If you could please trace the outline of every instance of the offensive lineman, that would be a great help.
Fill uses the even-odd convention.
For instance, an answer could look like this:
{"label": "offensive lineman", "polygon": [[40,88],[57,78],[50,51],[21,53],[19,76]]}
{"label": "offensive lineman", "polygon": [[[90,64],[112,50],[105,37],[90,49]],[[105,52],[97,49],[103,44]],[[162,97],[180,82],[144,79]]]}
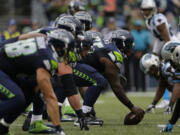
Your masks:
{"label": "offensive lineman", "polygon": [[60,56],[59,50],[64,49],[66,46],[60,46],[59,43],[61,40],[67,36],[67,33],[63,33],[64,35],[57,30],[48,36],[48,38],[41,37],[33,38],[12,43],[1,46],[0,53],[1,57],[0,58],[1,62],[0,65],[0,69],[1,77],[0,75],[1,90],[0,97],[2,101],[0,105],[0,118],[1,116],[0,131],[1,135],[6,135],[9,131],[9,126],[21,113],[32,101],[33,96],[34,92],[31,87],[30,91],[20,86],[16,80],[16,75],[22,73],[28,75],[32,75],[36,73],[37,84],[45,98],[47,106],[47,108],[58,135],[63,135],[65,134],[62,130],[60,126],[59,112],[58,107],[57,100],[52,87],[50,80],[50,76],[54,74],[57,70],[58,66],[57,61]]}

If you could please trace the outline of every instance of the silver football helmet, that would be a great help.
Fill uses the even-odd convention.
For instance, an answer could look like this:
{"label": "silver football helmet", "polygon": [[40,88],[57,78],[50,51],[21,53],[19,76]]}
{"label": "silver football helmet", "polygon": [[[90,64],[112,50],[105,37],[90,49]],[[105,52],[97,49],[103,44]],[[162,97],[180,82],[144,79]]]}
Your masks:
{"label": "silver football helmet", "polygon": [[159,57],[155,55],[150,53],[146,53],[146,55],[145,53],[141,59],[139,65],[140,63],[140,69],[146,74],[149,72],[151,67],[154,66],[159,67],[160,65],[160,61]]}
{"label": "silver football helmet", "polygon": [[[154,0],[142,0],[140,8],[141,8],[141,11],[144,17],[144,18],[149,19],[157,12],[157,9],[156,4]],[[143,10],[147,10],[145,9],[151,9],[152,10],[150,14],[149,15],[145,15]]]}
{"label": "silver football helmet", "polygon": [[173,53],[176,47],[180,45],[180,42],[176,41],[170,41],[166,43],[163,47],[161,51],[161,55],[162,59],[164,59],[166,61],[172,60],[173,56]]}
{"label": "silver football helmet", "polygon": [[175,65],[180,66],[180,44],[179,42],[179,46],[177,46],[174,50],[173,54],[172,61]]}

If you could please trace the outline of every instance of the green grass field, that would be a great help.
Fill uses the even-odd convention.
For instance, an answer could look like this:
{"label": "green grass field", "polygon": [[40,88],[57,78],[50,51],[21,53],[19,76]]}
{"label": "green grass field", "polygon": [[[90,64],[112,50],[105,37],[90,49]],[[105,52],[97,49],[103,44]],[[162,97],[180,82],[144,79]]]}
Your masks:
{"label": "green grass field", "polygon": [[[89,131],[80,131],[79,127],[75,127],[74,128],[73,123],[62,123],[62,126],[65,131],[66,135],[158,135],[162,134],[167,135],[167,134],[176,135],[180,135],[180,128],[178,128],[178,124],[180,124],[180,122],[178,122],[174,128],[172,133],[160,133],[161,128],[156,126],[159,124],[166,124],[168,121],[171,115],[167,115],[163,114],[164,109],[156,109],[156,113],[154,114],[150,113],[146,114],[143,120],[140,124],[133,126],[125,126],[124,127],[123,122],[125,115],[129,112],[127,108],[122,105],[116,98],[116,97],[111,94],[103,94],[105,95],[101,95],[95,107],[97,114],[98,117],[104,120],[104,124],[102,127],[98,126],[91,126]],[[146,96],[146,94],[138,96],[129,96],[133,103],[143,108],[144,110],[151,102],[153,97],[151,96]],[[23,122],[25,117],[21,115],[14,123],[11,127],[11,132],[15,135],[27,135],[28,133],[22,131],[21,128]]]}

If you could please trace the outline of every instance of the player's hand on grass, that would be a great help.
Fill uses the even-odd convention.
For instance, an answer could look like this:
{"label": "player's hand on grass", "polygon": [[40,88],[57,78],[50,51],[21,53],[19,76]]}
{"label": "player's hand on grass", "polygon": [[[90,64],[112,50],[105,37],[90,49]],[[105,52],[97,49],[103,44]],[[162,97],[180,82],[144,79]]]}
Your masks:
{"label": "player's hand on grass", "polygon": [[143,118],[145,112],[144,111],[144,110],[138,107],[134,106],[135,107],[132,107],[131,111],[137,115],[138,117]]}
{"label": "player's hand on grass", "polygon": [[163,132],[171,132],[174,126],[174,125],[169,123],[160,131]]}
{"label": "player's hand on grass", "polygon": [[151,104],[146,108],[145,112],[147,112],[145,113],[152,111],[152,113],[155,113],[155,105]]}
{"label": "player's hand on grass", "polygon": [[172,107],[173,106],[167,106],[167,107],[164,112],[166,114],[171,114],[173,110]]}

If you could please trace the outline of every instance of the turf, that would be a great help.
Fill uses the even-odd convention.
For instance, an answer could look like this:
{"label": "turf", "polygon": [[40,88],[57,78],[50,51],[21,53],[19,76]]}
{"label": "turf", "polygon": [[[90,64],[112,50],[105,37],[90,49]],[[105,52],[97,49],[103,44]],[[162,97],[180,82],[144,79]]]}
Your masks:
{"label": "turf", "polygon": [[[167,115],[163,114],[164,109],[156,109],[156,113],[154,114],[150,113],[146,114],[143,120],[140,124],[133,126],[125,126],[124,127],[123,122],[125,115],[130,111],[125,107],[113,96],[108,94],[103,94],[105,95],[101,95],[95,107],[97,114],[98,117],[104,120],[104,124],[102,127],[98,126],[92,126],[90,127],[90,131],[80,131],[78,127],[74,127],[72,123],[62,123],[62,126],[65,131],[67,135],[158,135],[163,134],[165,135],[170,134],[168,133],[160,133],[161,128],[157,127],[158,124],[166,124],[168,121],[171,115]],[[151,96],[147,96],[141,95],[143,96],[129,96],[133,103],[143,108],[144,110],[151,102],[153,97]],[[15,135],[27,135],[28,133],[22,131],[21,128],[23,122],[25,117],[21,115],[14,123],[11,127],[11,132]],[[179,121],[174,128],[172,133],[170,133],[172,135],[179,135],[180,133],[180,128],[177,127],[180,123]]]}

